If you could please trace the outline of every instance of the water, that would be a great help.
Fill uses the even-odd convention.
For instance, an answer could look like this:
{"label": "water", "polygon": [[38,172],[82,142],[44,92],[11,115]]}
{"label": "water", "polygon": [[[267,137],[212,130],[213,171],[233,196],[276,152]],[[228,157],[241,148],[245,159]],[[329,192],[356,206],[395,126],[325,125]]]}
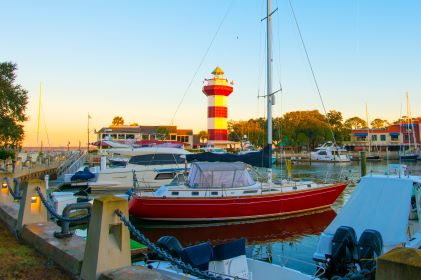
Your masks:
{"label": "water", "polygon": [[[285,264],[289,267],[311,274],[316,270],[313,264],[312,256],[316,249],[320,233],[327,227],[355,189],[355,184],[350,184],[337,200],[330,210],[303,215],[285,219],[281,218],[265,220],[211,224],[189,224],[147,223],[143,222],[138,227],[146,236],[155,242],[160,236],[169,235],[177,237],[183,246],[187,246],[209,241],[216,244],[243,237],[247,239],[247,253],[249,257],[267,260],[271,259],[273,263]],[[317,181],[329,181],[345,177],[350,180],[356,182],[360,176],[359,162],[337,164],[325,163],[296,163],[293,167],[292,173],[294,178],[311,179]],[[383,173],[387,168],[387,162],[367,162],[367,173]],[[421,162],[407,162],[409,173],[414,174],[421,174]],[[285,175],[285,166],[277,166],[274,171],[274,177]]]}

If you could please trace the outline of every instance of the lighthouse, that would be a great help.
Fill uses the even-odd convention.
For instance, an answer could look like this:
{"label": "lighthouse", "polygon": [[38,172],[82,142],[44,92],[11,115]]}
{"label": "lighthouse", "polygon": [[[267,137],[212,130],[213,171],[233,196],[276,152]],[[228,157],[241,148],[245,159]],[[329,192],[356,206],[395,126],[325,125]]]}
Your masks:
{"label": "lighthouse", "polygon": [[233,82],[229,82],[224,76],[224,71],[220,67],[216,67],[211,74],[213,74],[213,78],[205,79],[202,91],[208,98],[208,109],[207,113],[208,119],[208,144],[213,145],[222,144],[226,144],[228,139],[227,124],[228,111],[227,102],[228,97],[233,91]]}

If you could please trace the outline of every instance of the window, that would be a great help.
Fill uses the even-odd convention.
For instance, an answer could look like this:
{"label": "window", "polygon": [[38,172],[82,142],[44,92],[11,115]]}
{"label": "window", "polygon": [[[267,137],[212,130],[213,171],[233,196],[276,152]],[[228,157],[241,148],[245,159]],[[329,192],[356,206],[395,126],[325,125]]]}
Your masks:
{"label": "window", "polygon": [[242,192],[244,193],[242,194],[246,194],[257,193],[257,190],[247,190]]}
{"label": "window", "polygon": [[111,139],[117,139],[117,134],[110,134]]}
{"label": "window", "polygon": [[218,192],[211,192],[211,195],[218,195]]}
{"label": "window", "polygon": [[147,134],[142,134],[142,140],[149,140],[149,135]]}
{"label": "window", "polygon": [[170,140],[171,140],[175,141],[176,139],[176,135],[175,134],[171,134],[170,136]]}
{"label": "window", "polygon": [[380,135],[380,140],[382,141],[386,141],[386,135]]}
{"label": "window", "polygon": [[184,163],[184,159],[178,154],[149,154],[145,155],[140,155],[131,157],[129,161],[130,164],[143,165],[151,165],[172,164],[177,164]]}
{"label": "window", "polygon": [[318,155],[327,155],[326,151],[319,151]]}
{"label": "window", "polygon": [[133,134],[126,134],[126,139],[135,139],[135,135]]}
{"label": "window", "polygon": [[377,135],[371,135],[371,140],[373,141],[377,141]]}
{"label": "window", "polygon": [[179,194],[179,192],[174,191],[170,193],[172,194],[170,195],[178,196]]}
{"label": "window", "polygon": [[357,136],[356,139],[358,141],[366,141],[366,136]]}
{"label": "window", "polygon": [[125,134],[118,134],[118,139],[125,139]]}
{"label": "window", "polygon": [[155,180],[163,180],[172,179],[175,175],[175,173],[160,173],[156,175]]}
{"label": "window", "polygon": [[199,194],[199,192],[195,191],[190,194],[193,196],[198,196]]}
{"label": "window", "polygon": [[399,135],[391,135],[391,141],[399,141]]}
{"label": "window", "polygon": [[189,142],[189,137],[187,136],[177,136],[177,141],[182,142]]}

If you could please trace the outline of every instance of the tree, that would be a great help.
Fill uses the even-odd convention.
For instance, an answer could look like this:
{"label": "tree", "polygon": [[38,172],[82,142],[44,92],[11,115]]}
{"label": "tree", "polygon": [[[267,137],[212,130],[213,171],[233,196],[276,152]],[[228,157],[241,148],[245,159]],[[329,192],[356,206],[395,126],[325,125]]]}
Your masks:
{"label": "tree", "polygon": [[386,120],[381,119],[378,118],[374,119],[371,123],[371,127],[375,129],[377,129],[384,128],[389,125],[389,122]]}
{"label": "tree", "polygon": [[208,133],[205,131],[200,131],[198,134],[199,141],[203,143],[204,142],[208,139]]}
{"label": "tree", "polygon": [[155,134],[156,132],[157,138],[158,138],[162,140],[166,140],[168,138],[169,134],[169,132],[167,128],[163,127],[159,127],[157,128]]}
{"label": "tree", "polygon": [[346,127],[350,129],[357,129],[366,128],[367,126],[367,122],[362,119],[356,116],[351,118],[350,118],[346,120],[344,124],[345,126]]}
{"label": "tree", "polygon": [[9,62],[0,63],[0,149],[12,150],[20,147],[24,136],[23,123],[27,118],[25,112],[28,101],[28,92],[19,85],[15,84],[17,65]]}
{"label": "tree", "polygon": [[115,116],[112,121],[112,125],[115,126],[120,126],[124,125],[124,121],[123,117],[119,116]]}
{"label": "tree", "polygon": [[140,125],[136,122],[132,123],[131,122],[130,126],[138,126]]}

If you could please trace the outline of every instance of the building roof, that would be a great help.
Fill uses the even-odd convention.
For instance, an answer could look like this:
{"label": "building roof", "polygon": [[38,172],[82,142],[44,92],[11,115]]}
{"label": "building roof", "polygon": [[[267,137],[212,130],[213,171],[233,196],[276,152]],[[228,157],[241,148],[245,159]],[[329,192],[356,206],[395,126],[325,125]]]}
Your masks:
{"label": "building roof", "polygon": [[169,133],[177,133],[177,126],[140,126],[140,130],[142,134],[155,134],[157,129],[159,128],[163,128],[167,129]]}
{"label": "building roof", "polygon": [[104,127],[100,129],[97,133],[111,133],[109,132],[116,133],[140,133],[140,127],[138,126],[126,126],[122,125],[124,126],[114,126]]}
{"label": "building roof", "polygon": [[177,129],[177,135],[191,135],[189,136],[193,135],[193,131],[190,129]]}
{"label": "building roof", "polygon": [[218,65],[212,72],[211,74],[216,75],[224,75],[224,72]]}

